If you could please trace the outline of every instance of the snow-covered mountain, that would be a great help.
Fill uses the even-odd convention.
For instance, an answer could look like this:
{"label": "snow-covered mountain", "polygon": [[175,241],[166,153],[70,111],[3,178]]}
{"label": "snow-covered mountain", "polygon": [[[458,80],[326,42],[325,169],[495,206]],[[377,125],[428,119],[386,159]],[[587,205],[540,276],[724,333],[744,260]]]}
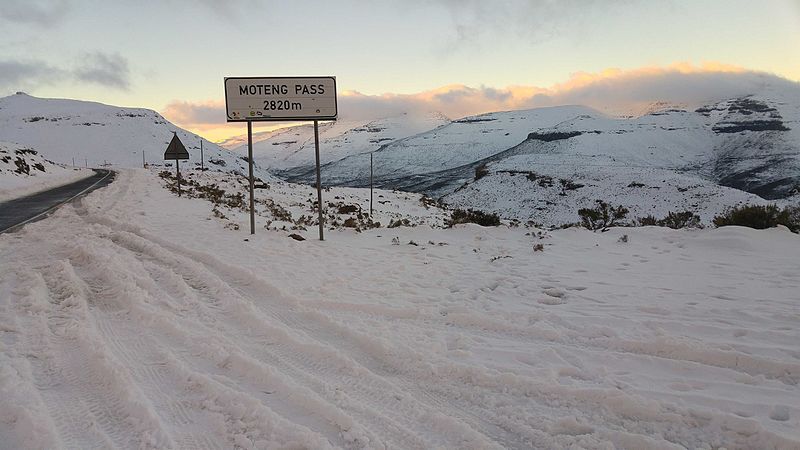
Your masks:
{"label": "snow-covered mountain", "polygon": [[[800,186],[800,86],[793,90],[764,88],[759,94],[720,101],[689,110],[662,105],[639,117],[613,117],[584,106],[567,106],[492,113],[460,119],[434,129],[387,143],[374,151],[374,170],[376,186],[424,193],[441,198],[453,206],[478,208],[501,213],[506,217],[537,221],[544,224],[556,224],[577,220],[577,210],[601,199],[624,204],[640,214],[657,214],[688,208],[708,218],[733,205],[786,199],[796,195]],[[369,155],[354,151],[350,156],[326,163],[322,170],[323,184],[366,187],[369,182]],[[308,160],[279,174],[293,181],[312,182],[314,174]]]}
{"label": "snow-covered mountain", "polygon": [[[428,113],[408,113],[379,119],[365,120],[344,119],[334,122],[324,122],[319,125],[320,143],[320,159],[323,164],[331,163],[356,155],[366,156],[368,162],[368,153],[374,151],[391,142],[451,123],[449,119],[440,113],[430,112]],[[261,166],[269,168],[276,173],[282,173],[286,178],[298,173],[313,172],[315,157],[313,124],[305,124],[275,131],[265,138],[253,143],[254,160]],[[234,148],[237,153],[247,155],[247,144]]]}
{"label": "snow-covered mountain", "polygon": [[[142,167],[142,152],[148,164],[165,164],[163,154],[175,131],[190,154],[190,160],[183,163],[188,167],[200,166],[200,136],[186,131],[171,123],[155,111],[141,108],[125,108],[78,100],[37,98],[23,93],[0,98],[0,140],[17,143],[32,148],[52,161],[69,165],[96,167],[105,165],[117,167]],[[204,165],[210,169],[230,172],[247,173],[247,163],[238,155],[213,143],[203,140]],[[259,170],[257,174],[263,178],[267,176],[266,172]]]}
{"label": "snow-covered mountain", "polygon": [[629,207],[635,218],[650,214],[661,218],[669,211],[691,210],[707,221],[726,208],[744,203],[762,204],[768,201],[796,202],[800,179],[800,104],[780,101],[772,98],[752,96],[724,101],[690,111],[669,109],[632,119],[615,119],[596,113],[578,116],[552,127],[531,132],[523,142],[491,157],[444,171],[451,181],[464,183],[452,193],[453,182],[437,190],[451,206],[483,208],[508,216],[554,225],[575,220],[578,208],[591,206],[594,200],[602,199]]}

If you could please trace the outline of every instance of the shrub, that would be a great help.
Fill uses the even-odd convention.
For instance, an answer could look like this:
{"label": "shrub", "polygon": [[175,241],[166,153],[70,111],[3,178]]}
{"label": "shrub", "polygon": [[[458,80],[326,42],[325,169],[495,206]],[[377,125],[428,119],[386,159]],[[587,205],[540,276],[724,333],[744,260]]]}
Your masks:
{"label": "shrub", "polygon": [[489,174],[489,171],[486,165],[487,164],[481,164],[475,168],[475,172],[474,179],[476,181],[480,179]]}
{"label": "shrub", "polygon": [[21,157],[16,157],[18,158],[14,161],[15,163],[17,168],[13,171],[19,174],[23,174],[28,175],[30,174],[30,167],[27,163],[25,159]]}
{"label": "shrub", "polygon": [[659,221],[655,216],[649,215],[648,216],[639,218],[638,220],[639,226],[657,226],[659,225]]}
{"label": "shrub", "polygon": [[743,226],[758,229],[772,228],[778,225],[784,225],[793,232],[800,232],[800,207],[787,207],[782,210],[775,204],[762,206],[758,205],[746,205],[730,209],[721,215],[715,217],[713,220],[714,225],[718,227],[733,225]]}
{"label": "shrub", "polygon": [[398,219],[395,221],[394,219],[390,219],[389,224],[386,226],[389,228],[396,228],[402,226],[411,226],[411,222],[406,218],[401,218],[403,219]]}
{"label": "shrub", "polygon": [[605,202],[601,200],[596,200],[597,205],[594,209],[584,208],[580,209],[578,213],[581,219],[581,224],[586,228],[592,230],[604,230],[610,227],[621,225],[629,210],[620,205],[615,208],[611,207]]}
{"label": "shrub", "polygon": [[658,225],[668,227],[673,229],[690,228],[700,228],[700,220],[699,216],[690,211],[685,211],[677,213],[669,212],[666,217],[658,222]]}
{"label": "shrub", "polygon": [[692,228],[701,228],[700,217],[691,211],[677,212],[679,213],[670,212],[662,219],[657,219],[651,215],[637,219],[639,226],[655,226],[668,227],[673,229]]}
{"label": "shrub", "polygon": [[437,206],[438,204],[437,200],[434,199],[423,194],[420,200],[421,205],[426,209]]}
{"label": "shrub", "polygon": [[451,227],[457,224],[470,223],[474,223],[483,226],[498,226],[501,224],[499,216],[493,213],[486,213],[482,211],[469,209],[465,210],[457,209],[452,212],[451,217],[448,221],[447,225]]}
{"label": "shrub", "polygon": [[[341,214],[350,214],[359,212],[361,208],[357,205],[351,204],[352,205],[340,204],[338,207],[338,213]],[[332,206],[336,206],[334,205],[329,205]]]}
{"label": "shrub", "polygon": [[570,180],[566,179],[559,179],[563,191],[574,190],[584,187],[584,185],[579,183],[576,183]]}

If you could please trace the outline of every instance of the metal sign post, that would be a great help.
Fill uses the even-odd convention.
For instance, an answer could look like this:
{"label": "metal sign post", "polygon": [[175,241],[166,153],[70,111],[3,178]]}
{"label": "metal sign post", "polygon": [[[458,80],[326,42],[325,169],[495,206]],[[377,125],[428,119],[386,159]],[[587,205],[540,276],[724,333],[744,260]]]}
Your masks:
{"label": "metal sign post", "polygon": [[249,177],[249,195],[250,223],[251,235],[255,233],[255,222],[254,199],[254,186],[253,163],[252,138],[252,121],[247,121],[248,139],[248,155]]}
{"label": "metal sign post", "polygon": [[316,184],[318,196],[319,224],[319,239],[324,241],[324,219],[323,214],[322,193],[321,184],[320,165],[319,142],[318,121],[314,120],[315,149],[316,165]]}
{"label": "metal sign post", "polygon": [[370,156],[370,220],[374,219],[373,218],[373,154],[371,151]]}
{"label": "metal sign post", "polygon": [[251,234],[254,234],[255,227],[254,206],[254,189],[252,135],[252,121],[314,121],[316,172],[319,214],[319,230],[320,240],[324,240],[324,220],[321,187],[318,120],[336,120],[338,115],[335,77],[228,77],[224,79],[227,122],[247,122],[248,132],[248,157],[249,173]]}
{"label": "metal sign post", "polygon": [[173,137],[164,154],[164,160],[175,160],[176,166],[176,176],[179,198],[181,195],[180,174],[179,167],[179,160],[183,159],[188,160],[189,158],[189,154],[185,147],[177,136],[176,132],[173,132]]}
{"label": "metal sign post", "polygon": [[181,189],[180,178],[179,163],[179,159],[175,159],[176,167],[176,176],[178,192],[178,196],[181,197]]}

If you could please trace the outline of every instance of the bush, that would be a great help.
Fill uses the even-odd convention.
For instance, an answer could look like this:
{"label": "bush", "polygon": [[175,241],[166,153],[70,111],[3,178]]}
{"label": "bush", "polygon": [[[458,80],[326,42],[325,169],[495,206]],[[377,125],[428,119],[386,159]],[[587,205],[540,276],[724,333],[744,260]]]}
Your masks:
{"label": "bush", "polygon": [[649,215],[648,216],[639,218],[638,220],[639,226],[657,226],[659,225],[659,221],[655,216]]}
{"label": "bush", "polygon": [[411,222],[406,218],[401,218],[403,219],[398,219],[395,221],[394,219],[390,219],[389,224],[386,226],[389,228],[396,228],[402,226],[411,226]]}
{"label": "bush", "polygon": [[692,228],[700,228],[700,220],[699,216],[690,211],[686,211],[678,213],[669,212],[665,218],[659,221],[658,225],[668,227],[673,229]]}
{"label": "bush", "polygon": [[584,187],[584,185],[579,183],[576,183],[570,180],[566,179],[559,179],[563,191],[574,190]]}
{"label": "bush", "polygon": [[700,217],[691,211],[686,211],[677,213],[669,212],[664,219],[657,219],[651,215],[637,219],[639,226],[655,226],[668,227],[673,229],[692,228],[701,228]]}
{"label": "bush", "polygon": [[499,216],[493,213],[486,213],[482,211],[469,209],[465,210],[457,209],[452,212],[451,217],[448,222],[448,226],[452,227],[457,224],[470,223],[474,223],[483,226],[498,226],[501,224]]}
{"label": "bush", "polygon": [[486,165],[487,164],[481,164],[475,168],[475,172],[474,179],[476,181],[480,179],[489,174],[489,171]]}
{"label": "bush", "polygon": [[720,216],[716,216],[713,220],[714,225],[718,227],[733,225],[743,226],[758,229],[765,229],[774,227],[778,225],[784,225],[792,231],[796,233],[800,232],[800,207],[787,207],[782,210],[775,204],[762,206],[756,205],[747,205],[730,209]]}
{"label": "bush", "polygon": [[16,157],[18,158],[14,161],[17,167],[17,168],[13,171],[19,174],[23,174],[28,175],[30,174],[30,167],[27,163],[25,159],[21,157]]}
{"label": "bush", "polygon": [[605,202],[601,200],[596,200],[597,205],[594,209],[584,208],[579,210],[578,213],[581,219],[581,224],[586,228],[592,230],[604,230],[612,226],[625,225],[621,222],[626,216],[629,210],[620,205],[615,208],[611,207]]}

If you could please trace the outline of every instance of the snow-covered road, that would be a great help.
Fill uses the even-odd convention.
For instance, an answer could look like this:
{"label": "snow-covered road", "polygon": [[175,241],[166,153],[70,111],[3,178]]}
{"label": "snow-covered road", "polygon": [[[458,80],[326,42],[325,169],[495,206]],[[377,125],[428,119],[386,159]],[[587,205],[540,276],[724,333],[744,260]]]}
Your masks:
{"label": "snow-covered road", "polygon": [[331,232],[326,242],[287,240],[286,233],[260,230],[255,236],[221,227],[204,200],[179,198],[164,190],[153,173],[129,169],[110,186],[15,234],[0,236],[0,448],[438,448],[800,448],[800,237],[787,231],[732,228],[715,230],[615,229],[603,234],[571,229],[546,233],[520,228],[461,226],[455,229],[403,228]]}

